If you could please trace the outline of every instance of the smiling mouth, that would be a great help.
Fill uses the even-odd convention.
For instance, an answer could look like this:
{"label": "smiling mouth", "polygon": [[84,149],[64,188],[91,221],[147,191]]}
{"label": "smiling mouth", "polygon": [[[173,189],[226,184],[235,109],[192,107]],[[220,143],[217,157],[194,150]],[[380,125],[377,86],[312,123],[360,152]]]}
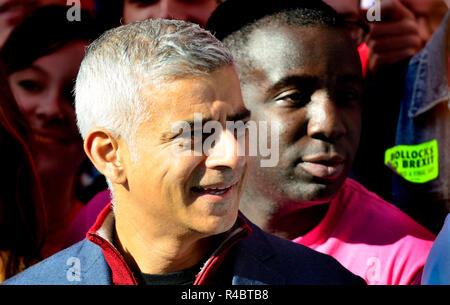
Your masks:
{"label": "smiling mouth", "polygon": [[71,141],[70,137],[68,137],[60,133],[50,132],[44,132],[37,130],[33,130],[34,134],[34,138],[36,142],[44,144],[60,143],[64,145],[67,145],[71,143]]}
{"label": "smiling mouth", "polygon": [[193,192],[198,194],[201,195],[218,195],[218,196],[226,194],[229,191],[238,183],[236,182],[226,185],[207,186],[203,187],[197,186],[199,187],[193,187],[191,188]]}

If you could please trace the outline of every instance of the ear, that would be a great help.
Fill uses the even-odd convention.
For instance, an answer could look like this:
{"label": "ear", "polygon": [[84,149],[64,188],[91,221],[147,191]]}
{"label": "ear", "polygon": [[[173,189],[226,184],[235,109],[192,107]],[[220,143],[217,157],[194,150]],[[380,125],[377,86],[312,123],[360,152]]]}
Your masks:
{"label": "ear", "polygon": [[123,164],[124,164],[119,153],[119,143],[109,132],[101,128],[95,128],[90,131],[84,141],[84,149],[87,155],[96,168],[113,183],[118,184],[123,184],[127,182],[126,176]]}

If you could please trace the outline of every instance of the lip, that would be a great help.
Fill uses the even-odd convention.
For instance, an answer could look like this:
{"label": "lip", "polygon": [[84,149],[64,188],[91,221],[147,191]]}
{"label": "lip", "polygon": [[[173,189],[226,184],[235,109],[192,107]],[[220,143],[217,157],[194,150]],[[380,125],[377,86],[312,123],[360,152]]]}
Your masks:
{"label": "lip", "polygon": [[318,178],[326,179],[330,180],[338,178],[343,174],[345,167],[345,158],[340,155],[336,153],[330,154],[318,154],[306,156],[302,158],[302,162],[298,165],[305,171],[311,175]]}
{"label": "lip", "polygon": [[346,159],[344,157],[337,153],[331,153],[329,154],[325,153],[322,153],[318,154],[310,155],[302,157],[302,161],[307,162],[314,163],[318,163],[330,165],[334,165],[343,163]]}
{"label": "lip", "polygon": [[66,136],[66,134],[59,131],[49,130],[47,130],[33,129],[33,132],[35,140],[40,143],[50,144],[51,143],[58,143],[67,144],[71,142],[71,138]]}
{"label": "lip", "polygon": [[230,183],[217,183],[208,185],[204,185],[191,188],[191,191],[197,196],[202,197],[211,202],[218,202],[226,200],[233,198],[237,184],[238,184],[239,180],[237,179]]}

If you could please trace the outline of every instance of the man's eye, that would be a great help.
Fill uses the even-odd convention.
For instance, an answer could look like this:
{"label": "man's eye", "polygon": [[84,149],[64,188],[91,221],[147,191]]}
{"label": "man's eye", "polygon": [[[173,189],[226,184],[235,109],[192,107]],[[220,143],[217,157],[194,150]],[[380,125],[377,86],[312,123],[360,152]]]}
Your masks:
{"label": "man's eye", "polygon": [[344,90],[340,92],[338,92],[336,97],[339,104],[359,103],[362,97],[362,94],[357,90],[350,89],[348,90]]}
{"label": "man's eye", "polygon": [[23,80],[18,82],[18,85],[25,90],[31,92],[38,92],[42,90],[42,86],[38,83],[32,80]]}
{"label": "man's eye", "polygon": [[292,90],[285,92],[277,96],[275,99],[276,104],[282,106],[301,107],[305,106],[310,100],[310,96],[301,92],[297,90]]}
{"label": "man's eye", "polygon": [[201,130],[191,130],[183,132],[175,136],[174,138],[180,139],[186,141],[204,141],[204,139],[208,137],[214,133],[214,129],[210,132],[209,132]]}

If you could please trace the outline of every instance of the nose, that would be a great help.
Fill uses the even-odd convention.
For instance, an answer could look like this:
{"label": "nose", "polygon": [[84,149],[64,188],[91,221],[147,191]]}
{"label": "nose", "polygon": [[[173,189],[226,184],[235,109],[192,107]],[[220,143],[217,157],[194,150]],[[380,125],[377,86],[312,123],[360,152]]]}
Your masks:
{"label": "nose", "polygon": [[323,93],[312,97],[312,100],[308,107],[307,113],[308,119],[307,132],[310,137],[327,141],[334,141],[346,133],[346,128],[343,122],[338,105],[333,100],[329,98],[328,94]]}
{"label": "nose", "polygon": [[49,92],[49,94],[44,97],[40,100],[36,109],[36,114],[39,119],[43,120],[64,119],[64,114],[62,108],[62,99],[57,92]]}
{"label": "nose", "polygon": [[159,2],[159,6],[155,15],[157,16],[154,16],[158,18],[171,19],[178,19],[183,20],[184,18],[182,6],[183,5],[177,2],[179,1],[167,0],[162,0]]}
{"label": "nose", "polygon": [[233,169],[238,169],[244,167],[247,161],[245,153],[241,153],[246,150],[239,149],[240,145],[245,145],[236,139],[234,135],[231,131],[224,129],[220,134],[220,135],[213,146],[209,148],[205,148],[205,154],[207,155],[205,163],[207,168],[212,168],[225,167]]}

